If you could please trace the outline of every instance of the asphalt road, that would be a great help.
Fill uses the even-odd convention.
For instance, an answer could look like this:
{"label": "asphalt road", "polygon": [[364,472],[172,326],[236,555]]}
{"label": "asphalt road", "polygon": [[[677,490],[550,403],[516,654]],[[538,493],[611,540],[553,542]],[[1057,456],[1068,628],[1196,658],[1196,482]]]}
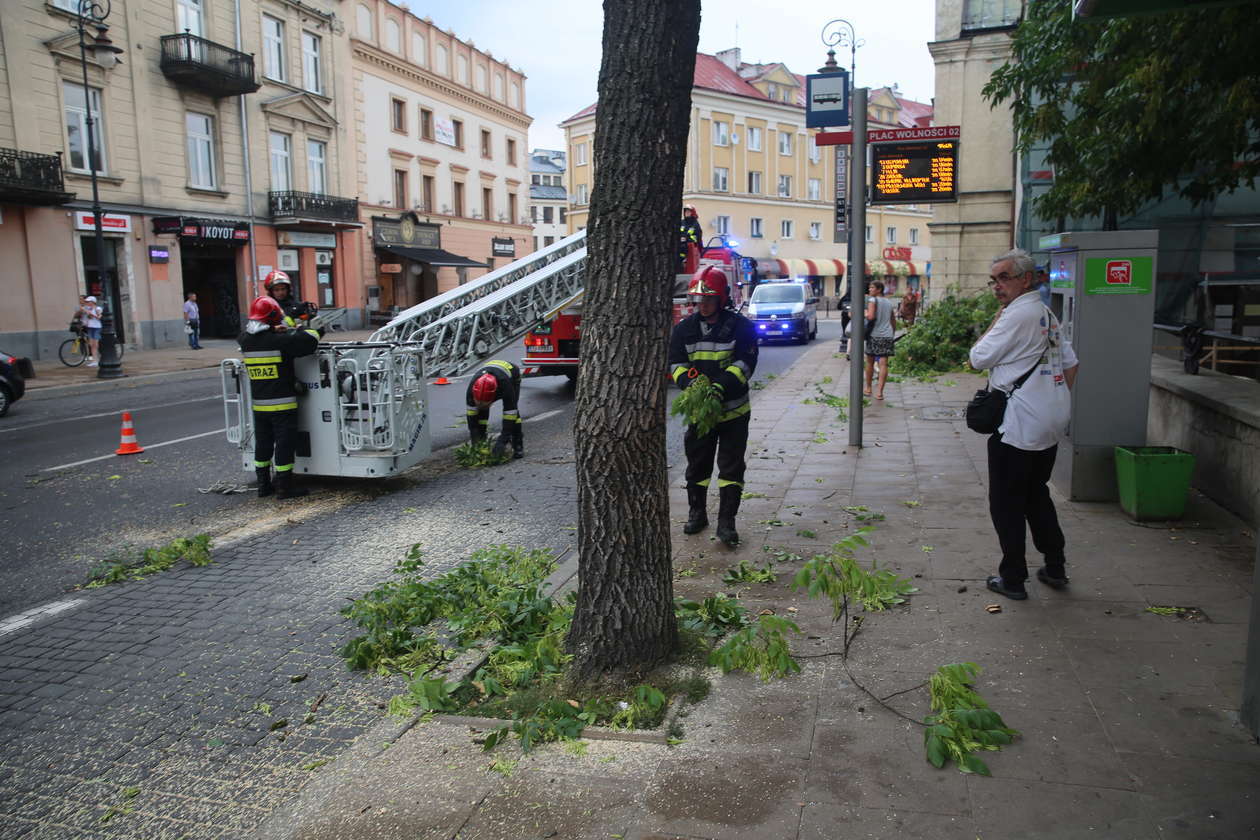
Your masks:
{"label": "asphalt road", "polygon": [[[0,618],[54,598],[87,582],[91,569],[111,557],[205,531],[218,542],[248,534],[251,526],[264,527],[274,518],[274,504],[261,509],[252,493],[201,492],[210,488],[246,484],[254,477],[241,469],[237,450],[225,441],[217,370],[150,378],[74,396],[33,392],[0,421],[0,525],[5,547],[0,557]],[[553,435],[570,435],[574,389],[563,376],[524,380],[522,399],[527,453]],[[466,380],[456,380],[451,386],[429,386],[433,455],[466,440],[463,398]],[[314,489],[315,510],[325,511],[409,484],[405,477],[382,482],[328,478],[304,478]],[[763,346],[755,380],[782,373],[804,349],[803,345]],[[122,411],[131,411],[143,454],[116,457]],[[837,340],[839,322],[819,321],[819,340]],[[676,418],[669,425],[670,451],[681,447],[681,429]],[[498,429],[497,411],[492,417],[491,429]]]}

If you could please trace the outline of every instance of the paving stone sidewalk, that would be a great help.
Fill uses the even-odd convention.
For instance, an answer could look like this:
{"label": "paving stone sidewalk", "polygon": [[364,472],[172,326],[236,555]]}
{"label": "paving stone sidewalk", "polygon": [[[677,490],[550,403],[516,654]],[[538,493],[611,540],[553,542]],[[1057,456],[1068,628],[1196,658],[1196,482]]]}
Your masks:
{"label": "paving stone sidewalk", "polygon": [[[510,744],[488,757],[474,741],[466,720],[384,721],[263,824],[256,837],[313,840],[600,838],[749,840],[867,838],[1243,838],[1260,834],[1260,749],[1237,722],[1255,546],[1251,528],[1196,494],[1183,523],[1135,526],[1112,504],[1078,504],[1056,499],[1069,544],[1071,587],[1060,593],[1030,582],[1030,600],[1013,603],[986,591],[983,581],[996,567],[996,542],[986,516],[984,439],[967,431],[957,416],[978,380],[970,377],[890,384],[886,402],[871,404],[865,418],[866,448],[853,450],[834,409],[817,401],[820,392],[847,395],[847,365],[822,343],[807,352],[787,374],[755,393],[747,490],[765,497],[746,500],[740,520],[745,545],[731,553],[703,535],[674,538],[675,561],[677,594],[696,596],[733,588],[721,583],[721,574],[743,556],[757,563],[775,551],[807,555],[866,523],[876,526],[863,558],[911,578],[920,590],[901,608],[867,616],[846,665],[828,606],[784,586],[797,564],[786,560],[778,584],[741,587],[747,605],[794,617],[804,634],[792,642],[804,667],[800,675],[763,684],[749,675],[715,675],[711,696],[682,720],[686,739],[674,748],[648,740],[589,740],[581,750],[553,744],[523,756]],[[974,661],[985,669],[977,689],[1022,737],[1001,752],[985,754],[992,778],[934,769],[924,759],[920,721],[929,709],[923,682],[938,665]],[[1209,620],[1187,621],[1146,611],[1152,605],[1197,606]],[[678,458],[670,475],[676,532],[686,506]],[[886,698],[889,712],[869,695]]]}
{"label": "paving stone sidewalk", "polygon": [[[421,543],[433,575],[448,570],[478,548],[497,542],[565,551],[573,541],[572,453],[566,434],[531,429],[531,449],[511,470],[468,472],[455,468],[449,455],[427,461],[414,485],[328,515],[311,515],[303,502],[282,504],[289,521],[279,528],[215,550],[211,566],[179,568],[139,582],[83,591],[0,625],[0,838],[206,838],[243,836],[307,783],[324,764],[381,721],[385,703],[398,685],[348,672],[337,651],[355,634],[339,608],[385,579],[412,543]],[[555,501],[557,515],[539,518],[536,504],[522,505],[520,500],[544,496]],[[274,500],[256,502],[266,511],[276,510]],[[319,495],[306,499],[317,512]]]}

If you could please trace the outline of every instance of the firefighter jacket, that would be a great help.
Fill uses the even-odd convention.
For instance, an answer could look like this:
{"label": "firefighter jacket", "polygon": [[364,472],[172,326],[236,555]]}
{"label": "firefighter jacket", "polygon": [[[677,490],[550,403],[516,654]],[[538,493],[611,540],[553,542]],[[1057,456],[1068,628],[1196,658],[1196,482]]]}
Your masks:
{"label": "firefighter jacket", "polygon": [[488,373],[495,377],[497,383],[495,401],[503,400],[502,433],[505,439],[519,441],[522,437],[518,404],[521,380],[521,371],[515,364],[502,360],[492,360],[474,373],[470,378],[466,392],[467,420],[471,437],[475,440],[484,439],[489,415],[489,407],[482,409],[477,408],[473,395],[473,384],[482,375]]}
{"label": "firefighter jacket", "polygon": [[277,332],[273,328],[256,333],[242,333],[238,338],[250,384],[253,411],[266,412],[295,410],[297,406],[296,374],[293,359],[314,353],[318,345],[318,335],[311,330]]}
{"label": "firefighter jacket", "polygon": [[722,389],[723,397],[721,422],[748,414],[750,410],[748,383],[755,370],[758,356],[758,344],[754,326],[747,318],[730,309],[720,309],[715,323],[710,324],[697,312],[681,321],[675,326],[671,335],[668,361],[671,377],[678,386],[685,389],[692,382],[691,369],[706,376]]}
{"label": "firefighter jacket", "polygon": [[683,243],[691,242],[700,245],[702,237],[702,229],[697,219],[689,216],[683,219],[680,225],[680,241]]}

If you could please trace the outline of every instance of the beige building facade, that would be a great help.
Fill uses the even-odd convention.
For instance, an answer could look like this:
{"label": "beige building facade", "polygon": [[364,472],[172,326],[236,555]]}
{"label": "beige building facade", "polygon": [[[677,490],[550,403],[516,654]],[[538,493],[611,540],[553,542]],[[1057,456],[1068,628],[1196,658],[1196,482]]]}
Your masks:
{"label": "beige building facade", "polygon": [[[804,79],[781,64],[753,65],[741,62],[738,48],[713,55],[697,54],[682,203],[696,206],[708,243],[723,235],[738,242],[737,252],[756,260],[758,273],[768,277],[809,277],[823,295],[841,295],[848,265],[847,242],[835,242],[834,201],[836,185],[834,147],[815,145],[817,130],[804,127]],[[864,274],[885,280],[891,293],[926,281],[931,254],[929,206],[868,207],[867,216],[867,263]],[[564,121],[569,155],[570,232],[585,227],[596,176],[593,170],[595,105]],[[902,126],[908,120],[931,121],[931,107],[899,98],[893,89],[874,91],[870,101],[872,127]]]}
{"label": "beige building facade", "polygon": [[[132,349],[184,343],[182,302],[188,292],[198,293],[204,335],[235,337],[262,272],[281,265],[292,272],[301,296],[327,307],[357,307],[351,276],[358,206],[342,186],[350,182],[339,86],[347,59],[339,2],[282,0],[136,0],[114,4],[106,35],[122,50],[120,65],[88,57],[85,93],[74,0],[13,0],[0,5],[0,163],[0,249],[7,257],[0,265],[0,341],[8,350],[37,358],[54,357],[80,294],[109,292],[119,337]],[[89,118],[97,138],[97,175],[106,241],[104,265],[97,265],[86,132]]]}
{"label": "beige building facade", "polygon": [[934,287],[929,300],[941,297],[952,288],[968,294],[986,286],[991,258],[1012,248],[1015,236],[1016,166],[1013,125],[1007,105],[993,109],[980,93],[994,70],[1009,60],[1011,32],[1019,19],[1020,0],[984,4],[975,0],[937,0],[935,42],[928,45],[936,66],[936,114],[938,124],[961,126],[957,172],[958,202],[936,205],[932,226]]}
{"label": "beige building facade", "polygon": [[525,77],[520,71],[434,24],[384,0],[354,0],[351,45],[356,169],[363,224],[360,270],[364,280],[368,312],[378,321],[533,251],[529,212],[529,159]]}

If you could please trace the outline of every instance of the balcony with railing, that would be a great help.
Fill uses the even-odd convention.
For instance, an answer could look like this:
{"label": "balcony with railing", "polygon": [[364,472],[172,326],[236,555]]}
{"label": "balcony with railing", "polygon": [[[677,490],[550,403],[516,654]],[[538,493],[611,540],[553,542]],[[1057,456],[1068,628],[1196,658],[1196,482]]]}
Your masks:
{"label": "balcony with railing", "polygon": [[74,198],[74,194],[65,190],[60,156],[56,154],[42,154],[0,147],[0,201],[8,203],[49,206],[65,204]]}
{"label": "balcony with railing", "polygon": [[174,82],[216,97],[241,95],[257,91],[261,85],[255,81],[253,56],[186,32],[182,34],[162,36],[160,66],[163,74]]}
{"label": "balcony with railing", "polygon": [[293,191],[274,191],[269,193],[269,202],[270,214],[275,224],[290,224],[304,222],[320,222],[332,224],[336,226],[360,226],[358,200],[331,195]]}

